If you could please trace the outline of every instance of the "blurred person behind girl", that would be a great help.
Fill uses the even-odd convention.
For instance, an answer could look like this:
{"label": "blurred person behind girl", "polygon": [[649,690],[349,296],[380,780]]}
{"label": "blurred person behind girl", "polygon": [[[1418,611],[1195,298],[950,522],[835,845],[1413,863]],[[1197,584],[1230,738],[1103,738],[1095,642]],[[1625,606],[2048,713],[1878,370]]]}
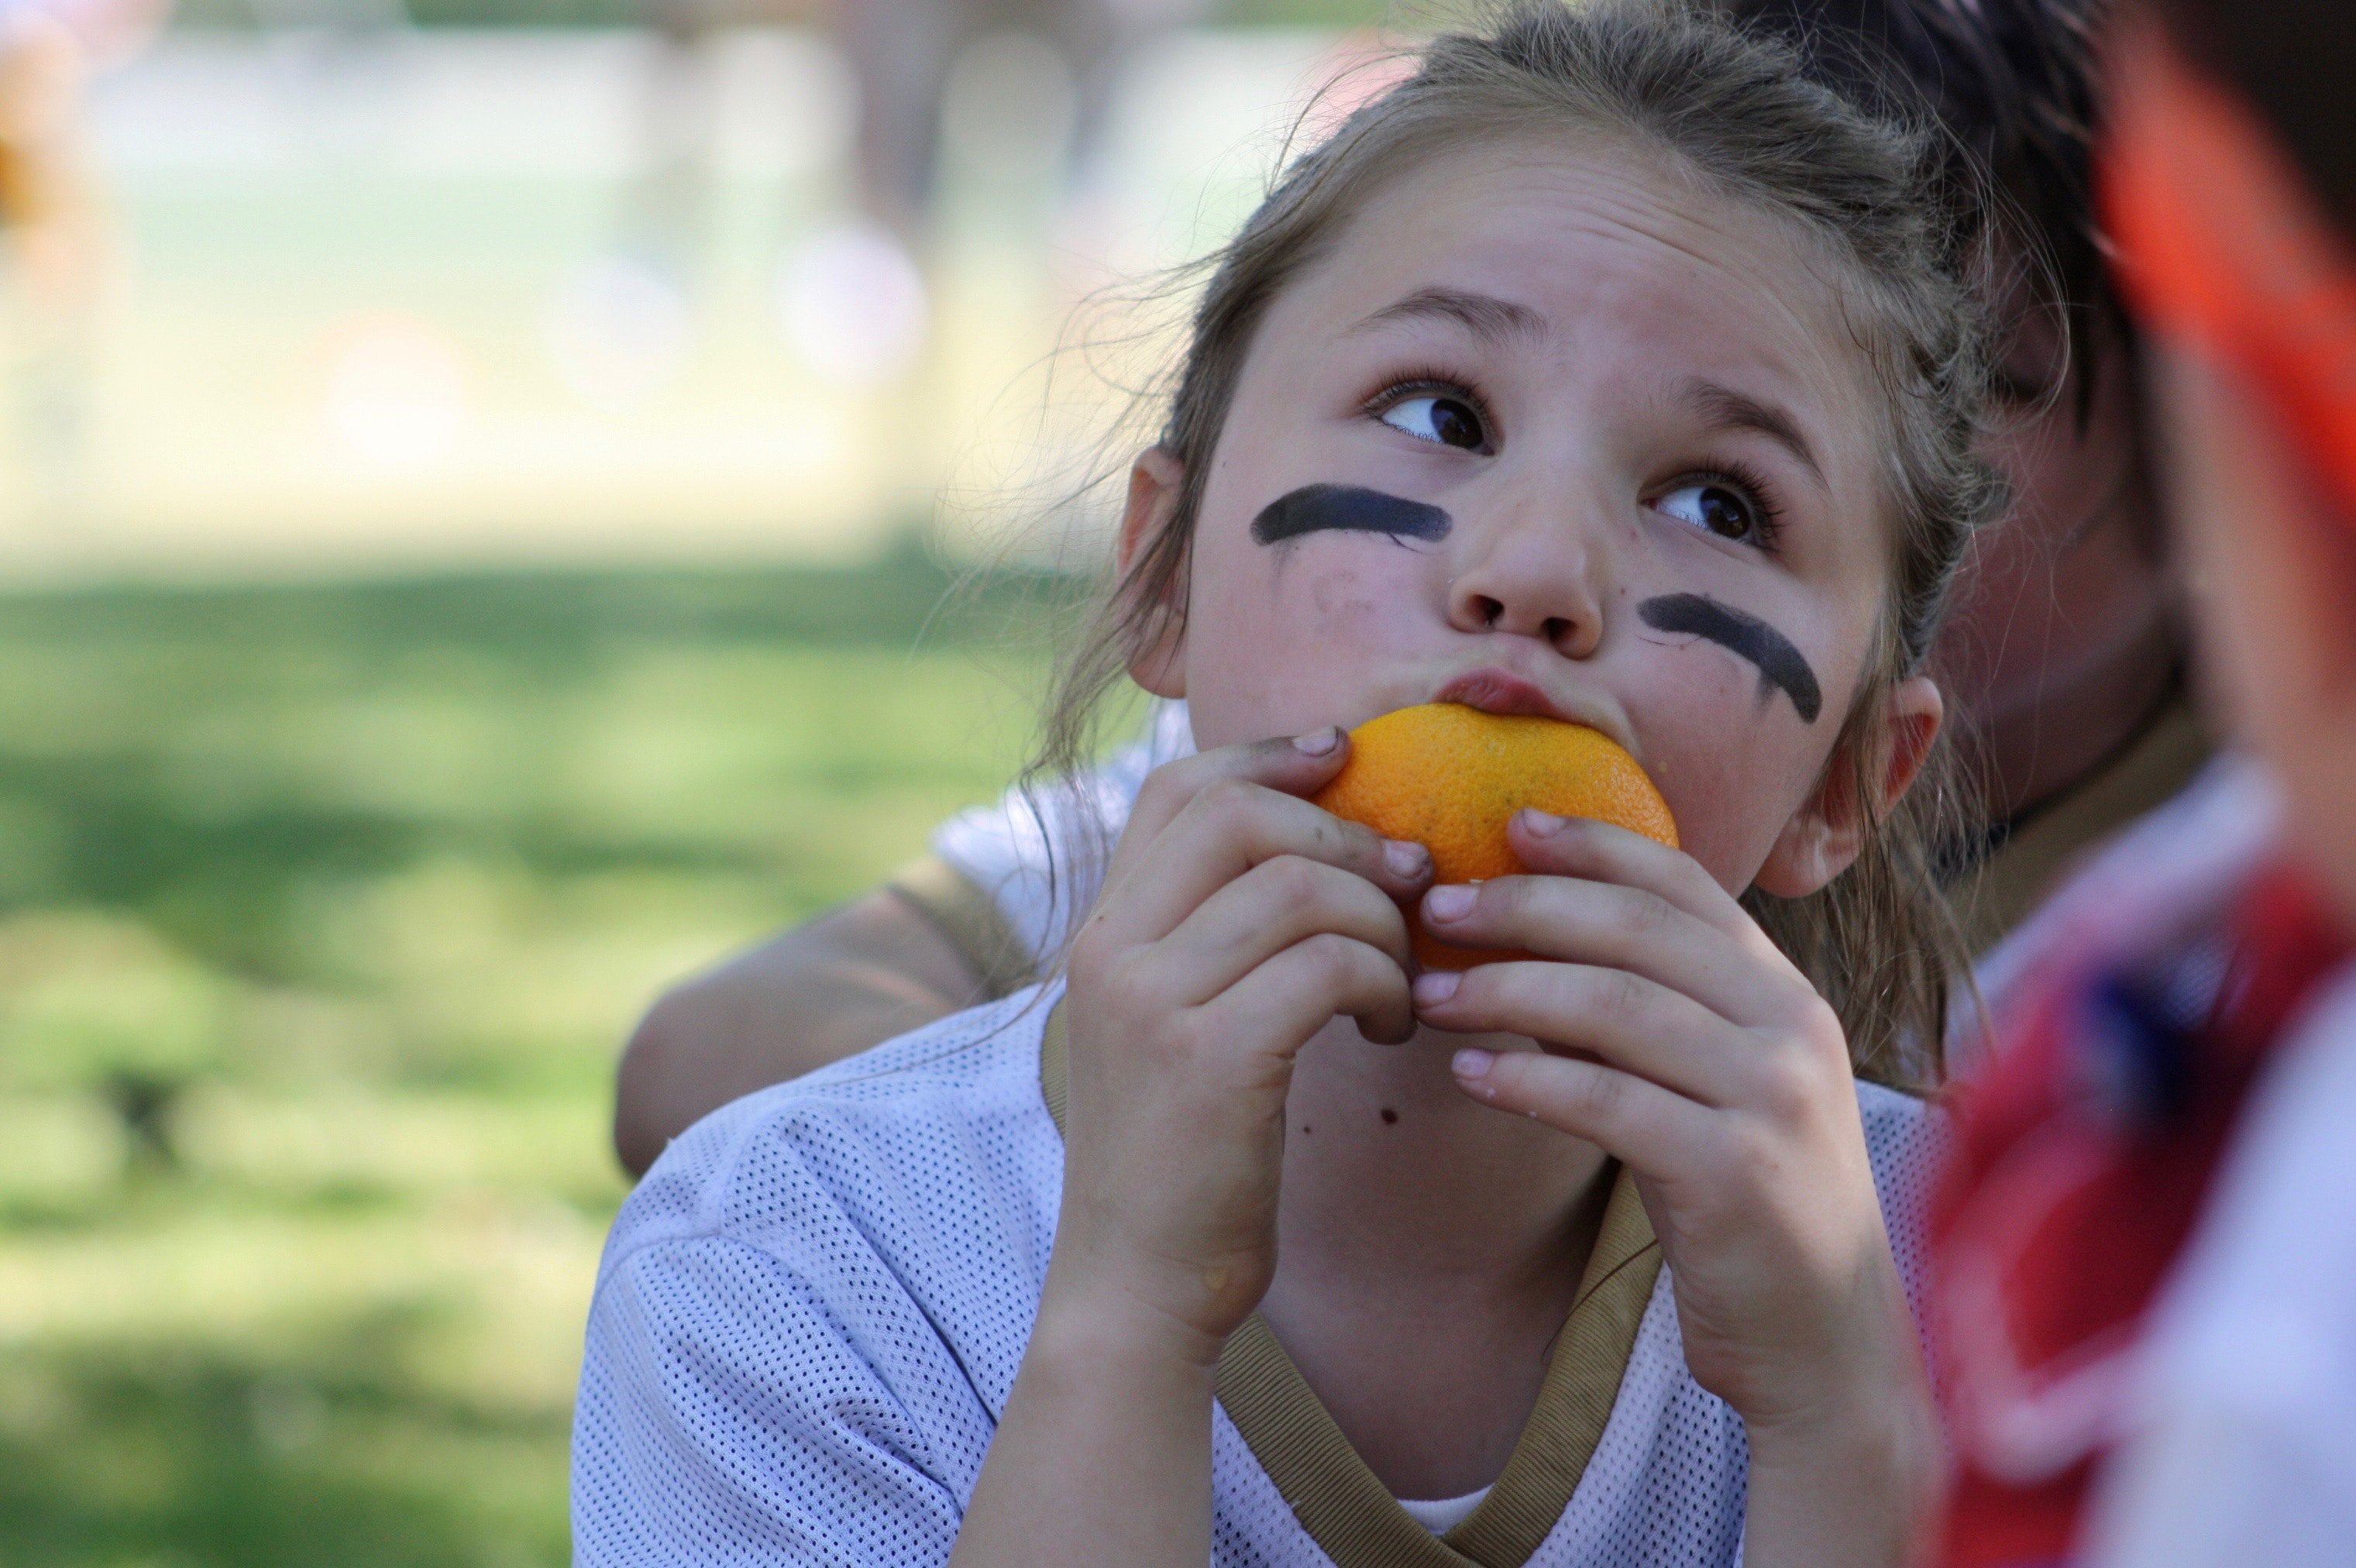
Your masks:
{"label": "blurred person behind girl", "polygon": [[2014,1568],[2078,1562],[2123,1568],[2316,1568],[2356,1561],[2356,114],[2345,84],[2356,63],[2356,16],[2340,0],[2178,1],[2131,19],[2116,43],[2103,193],[2124,281],[2155,347],[2155,429],[2169,460],[2169,511],[2192,572],[2197,628],[2221,712],[2247,752],[2131,836],[2058,897],[2051,949],[2008,1019],[1998,1067],[1964,1100],[1962,1158],[1941,1205],[1934,1313],[1959,1467],[1939,1549],[1949,1568]]}
{"label": "blurred person behind girl", "polygon": [[991,38],[1027,40],[1052,57],[1047,69],[1020,78],[1035,96],[1018,102],[993,99],[988,112],[1015,124],[1052,130],[1054,87],[1068,84],[1069,112],[1050,161],[1082,191],[1101,178],[1115,87],[1152,40],[1203,18],[1205,0],[640,0],[657,43],[646,100],[647,162],[625,242],[643,253],[626,262],[649,283],[675,291],[702,218],[714,126],[712,101],[721,86],[712,40],[725,29],[787,24],[823,29],[840,51],[852,85],[851,210],[797,237],[779,280],[789,339],[822,370],[883,381],[909,368],[925,347],[932,320],[929,289],[945,106],[958,63]]}
{"label": "blurred person behind girl", "polygon": [[[1050,760],[1068,767],[1101,700],[1126,680],[1187,703],[1200,751],[1146,780],[1060,981],[744,1101],[671,1147],[616,1220],[591,1314],[576,1433],[575,1536],[584,1563],[1895,1563],[1919,1524],[1936,1446],[1903,1279],[1935,1118],[1903,1085],[1928,1076],[1961,948],[1923,868],[1942,706],[1923,668],[1953,570],[2001,488],[1976,452],[1985,376],[1973,304],[1926,177],[1929,144],[1804,80],[1787,52],[1654,5],[1536,1],[1431,47],[1419,69],[1301,158],[1217,260],[1157,443],[1134,461],[1116,577],[1049,709]],[[1431,700],[1584,722],[1627,747],[1662,787],[1684,847],[1526,811],[1513,828],[1528,875],[1433,888],[1430,857],[1309,805],[1351,752],[1342,727]],[[1414,971],[1402,902],[1451,943],[1534,955],[1465,972]]]}
{"label": "blurred person behind girl", "polygon": [[[1937,654],[1943,691],[1995,821],[1986,834],[1948,850],[1955,898],[1986,992],[1998,996],[2040,933],[1996,947],[2040,905],[2069,859],[2177,793],[2208,758],[2207,742],[2187,699],[2172,576],[2157,540],[2149,478],[2134,417],[2137,356],[2105,270],[2087,195],[2094,0],[1733,0],[1734,18],[1806,50],[1812,68],[1854,96],[1912,94],[1954,138],[1942,179],[1962,233],[2002,283],[1997,382],[2002,408],[1985,450],[2008,478],[2016,502],[2005,522],[1975,539]],[[1183,703],[1160,704],[1143,738],[1068,786],[1015,792],[944,824],[929,854],[881,890],[741,955],[665,995],[634,1033],[617,1076],[615,1142],[625,1166],[641,1172],[671,1136],[728,1100],[853,1052],[1048,972],[1094,888],[1051,875],[1052,867],[1082,865],[1094,821],[1118,826],[1147,772],[1193,748]],[[1992,189],[1957,159],[1966,151],[1992,170]]]}
{"label": "blurred person behind girl", "polygon": [[12,387],[18,465],[33,483],[40,506],[53,513],[76,505],[96,317],[113,257],[97,169],[89,145],[85,95],[90,76],[142,48],[169,12],[169,0],[0,0],[0,240],[13,294]]}
{"label": "blurred person behind girl", "polygon": [[1953,198],[1982,238],[1977,260],[1998,327],[1996,390],[2004,411],[1987,451],[2012,484],[2016,504],[2004,523],[1976,537],[1940,645],[1936,669],[1991,820],[1984,841],[1954,847],[1951,893],[1977,955],[1982,988],[1996,997],[2042,937],[2023,924],[2058,884],[2067,862],[2183,788],[2209,758],[2209,745],[2190,699],[2177,586],[2157,517],[2154,476],[2137,421],[2140,355],[2133,325],[2110,278],[2090,191],[2097,43],[2109,0],[1722,0],[1733,15],[1806,48],[1813,69],[1863,101],[1927,106],[1954,141],[1945,175]]}

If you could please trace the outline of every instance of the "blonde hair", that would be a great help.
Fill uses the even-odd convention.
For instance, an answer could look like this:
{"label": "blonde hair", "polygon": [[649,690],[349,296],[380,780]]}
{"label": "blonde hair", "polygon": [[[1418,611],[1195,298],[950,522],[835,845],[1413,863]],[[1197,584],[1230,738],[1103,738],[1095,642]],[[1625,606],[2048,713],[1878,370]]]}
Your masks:
{"label": "blonde hair", "polygon": [[1891,582],[1867,670],[1834,756],[1848,766],[1824,783],[1864,815],[1868,843],[1854,866],[1817,894],[1786,901],[1751,891],[1744,904],[1840,1015],[1859,1075],[1915,1087],[1936,1081],[1951,977],[1969,961],[1926,853],[1965,816],[1941,746],[1895,812],[1881,796],[1890,739],[1881,720],[1891,686],[1924,664],[1950,583],[1972,531],[2002,506],[2000,482],[1976,455],[1986,379],[1976,314],[1936,195],[1932,142],[1922,131],[1877,119],[1806,78],[1791,50],[1702,16],[1629,0],[1515,0],[1485,28],[1434,39],[1413,75],[1353,112],[1324,143],[1293,160],[1235,240],[1213,256],[1158,441],[1184,468],[1173,517],[1107,588],[1058,673],[1032,780],[1070,776],[1095,754],[1095,716],[1161,616],[1183,613],[1190,545],[1212,456],[1257,329],[1275,296],[1326,254],[1373,193],[1422,158],[1494,140],[1529,141],[1553,133],[1615,137],[1660,155],[1699,187],[1793,223],[1836,272],[1846,323],[1890,419],[1884,480],[1893,528]]}

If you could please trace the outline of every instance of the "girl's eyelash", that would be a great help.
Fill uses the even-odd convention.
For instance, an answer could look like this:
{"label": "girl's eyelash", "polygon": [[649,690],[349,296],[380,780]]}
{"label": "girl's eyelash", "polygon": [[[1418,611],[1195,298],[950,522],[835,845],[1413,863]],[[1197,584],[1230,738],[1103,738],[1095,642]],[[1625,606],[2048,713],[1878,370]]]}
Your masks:
{"label": "girl's eyelash", "polygon": [[1776,550],[1783,529],[1783,507],[1775,498],[1774,486],[1761,472],[1738,459],[1719,462],[1684,473],[1660,490],[1665,495],[1681,487],[1696,484],[1720,484],[1741,492],[1753,508],[1758,548],[1772,554]]}
{"label": "girl's eyelash", "polygon": [[[1716,463],[1686,472],[1665,487],[1664,491],[1696,483],[1718,483],[1740,491],[1753,509],[1758,548],[1772,553],[1776,549],[1783,528],[1783,508],[1775,497],[1775,487],[1762,473],[1739,458]],[[1497,421],[1479,390],[1460,376],[1437,368],[1417,369],[1390,381],[1363,401],[1360,409],[1366,417],[1378,417],[1389,408],[1415,395],[1443,395],[1460,399],[1469,405],[1481,421],[1493,446],[1496,442]]]}
{"label": "girl's eyelash", "polygon": [[1487,403],[1476,388],[1461,377],[1439,368],[1416,369],[1389,382],[1364,400],[1360,410],[1366,417],[1377,417],[1390,407],[1412,396],[1439,394],[1457,398],[1467,403],[1481,421],[1494,445],[1498,424]]}

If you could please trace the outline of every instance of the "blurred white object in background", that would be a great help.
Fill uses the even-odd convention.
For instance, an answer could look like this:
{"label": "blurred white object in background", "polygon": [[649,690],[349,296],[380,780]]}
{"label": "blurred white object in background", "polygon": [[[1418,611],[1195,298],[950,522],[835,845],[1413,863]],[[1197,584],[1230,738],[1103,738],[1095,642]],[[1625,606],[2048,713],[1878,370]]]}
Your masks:
{"label": "blurred white object in background", "polygon": [[87,426],[100,313],[117,265],[117,243],[102,194],[103,181],[88,148],[85,96],[91,77],[138,53],[167,14],[169,0],[0,0],[0,402],[16,458],[41,521],[80,520],[88,473]]}
{"label": "blurred white object in background", "polygon": [[936,162],[935,179],[947,176],[952,184],[979,181],[986,186],[1022,187],[1035,205],[1053,200],[1066,176],[1079,106],[1079,85],[1070,59],[1048,39],[1025,31],[984,35],[966,48],[946,78],[938,112],[941,145]]}
{"label": "blurred white object in background", "polygon": [[812,368],[863,387],[887,382],[910,368],[924,349],[931,315],[928,291],[917,262],[890,232],[878,225],[854,221],[819,231],[789,257],[780,279],[778,304],[786,339],[798,358]]}
{"label": "blurred white object in background", "polygon": [[673,277],[659,267],[636,257],[614,255],[594,259],[572,269],[559,285],[547,313],[546,336],[551,358],[565,385],[592,407],[623,412],[641,405],[672,380],[685,358],[690,345],[691,316],[684,293]]}
{"label": "blurred white object in background", "polygon": [[323,408],[329,429],[346,450],[373,464],[396,469],[430,467],[447,459],[456,448],[467,417],[466,376],[458,350],[448,336],[426,322],[393,315],[377,315],[349,322],[331,339]]}

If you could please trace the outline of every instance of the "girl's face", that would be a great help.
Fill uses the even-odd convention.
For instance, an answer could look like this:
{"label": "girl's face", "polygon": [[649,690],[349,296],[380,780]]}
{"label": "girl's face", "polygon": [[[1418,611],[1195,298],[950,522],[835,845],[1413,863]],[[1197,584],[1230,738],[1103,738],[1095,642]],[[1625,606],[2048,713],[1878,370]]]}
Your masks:
{"label": "girl's face", "polygon": [[[1606,144],[1587,152],[1495,147],[1429,160],[1371,199],[1326,257],[1276,298],[1253,343],[1215,453],[1194,539],[1185,625],[1134,666],[1149,688],[1186,698],[1203,747],[1359,722],[1404,705],[1450,699],[1500,711],[1547,713],[1593,726],[1628,748],[1663,789],[1687,849],[1725,886],[1798,895],[1837,874],[1855,850],[1837,790],[1818,789],[1862,675],[1890,576],[1878,460],[1882,430],[1866,368],[1821,271],[1794,234],[1748,207],[1699,192],[1651,159]],[[1919,679],[1892,694],[1898,774],[1907,774],[1937,727],[1938,694]],[[1133,545],[1175,503],[1176,464],[1148,453],[1135,475],[1126,538]]]}

